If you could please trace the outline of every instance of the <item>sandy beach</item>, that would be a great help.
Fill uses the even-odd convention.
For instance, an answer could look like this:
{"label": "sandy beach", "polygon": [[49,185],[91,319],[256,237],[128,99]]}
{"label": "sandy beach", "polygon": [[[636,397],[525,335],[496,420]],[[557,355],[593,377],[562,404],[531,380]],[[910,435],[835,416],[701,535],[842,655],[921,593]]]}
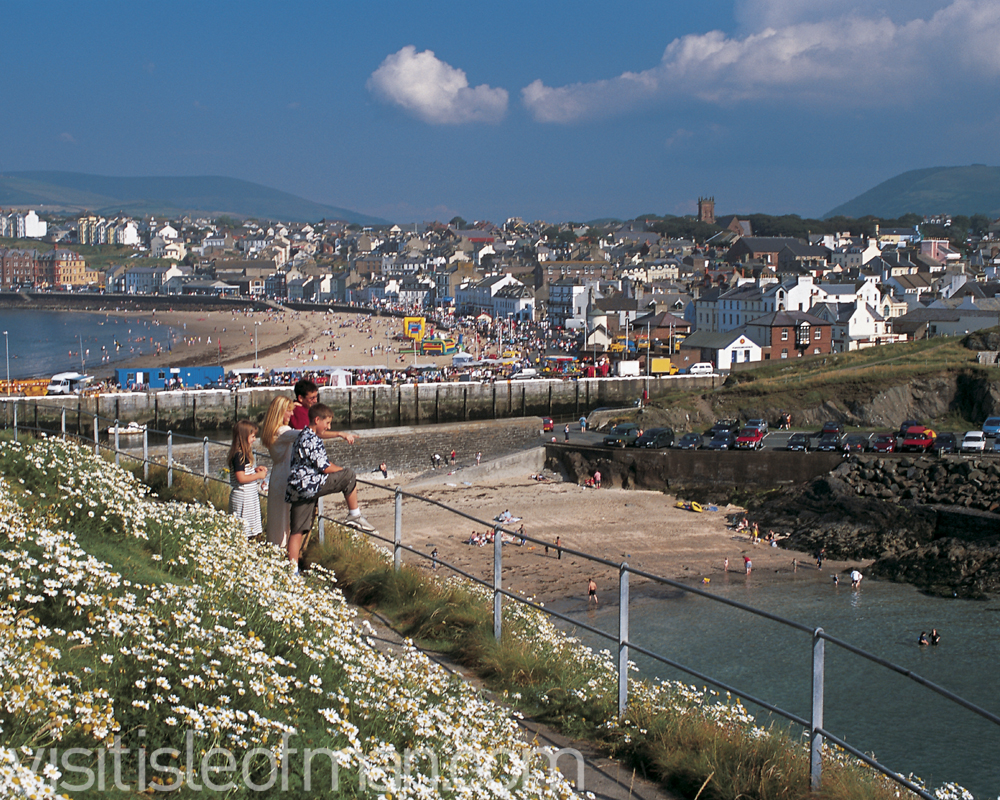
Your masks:
{"label": "sandy beach", "polygon": [[[227,371],[258,366],[266,369],[281,368],[378,367],[403,368],[415,362],[412,355],[400,356],[399,349],[407,344],[393,338],[403,330],[402,318],[310,311],[178,311],[167,309],[138,312],[93,312],[113,315],[136,322],[136,333],[152,333],[167,325],[174,332],[171,351],[154,354],[151,344],[138,342],[134,346],[144,348],[126,361],[93,366],[90,371],[102,377],[110,375],[114,367],[221,366]],[[415,360],[420,364],[451,365],[451,356],[420,356]]]}
{"label": "sandy beach", "polygon": [[[743,510],[732,505],[699,514],[674,507],[675,497],[659,492],[615,489],[587,489],[562,481],[539,482],[515,469],[500,474],[473,467],[450,474],[420,478],[403,487],[408,491],[449,505],[488,523],[506,510],[522,520],[503,526],[514,531],[523,523],[527,535],[552,542],[559,536],[564,547],[596,555],[617,565],[624,561],[644,571],[707,588],[724,582],[757,583],[806,580],[832,584],[832,577],[861,563],[825,560],[823,570],[817,570],[812,555],[751,542],[728,527],[727,516]],[[555,549],[529,543],[522,546],[510,544],[504,546],[504,580],[506,588],[537,598],[557,608],[571,608],[586,604],[588,577],[596,580],[600,602],[617,602],[618,569],[565,552],[560,560]],[[493,567],[492,545],[466,545],[472,531],[484,532],[488,529],[433,505],[406,498],[403,507],[404,543],[426,553],[437,547],[440,559],[482,579],[492,581]],[[367,518],[387,536],[393,535],[394,502],[390,494],[362,487],[360,491]],[[677,591],[634,576],[629,580],[634,594],[655,595]],[[752,573],[745,573],[743,555],[752,558]],[[417,557],[407,554],[403,559],[414,563]]]}

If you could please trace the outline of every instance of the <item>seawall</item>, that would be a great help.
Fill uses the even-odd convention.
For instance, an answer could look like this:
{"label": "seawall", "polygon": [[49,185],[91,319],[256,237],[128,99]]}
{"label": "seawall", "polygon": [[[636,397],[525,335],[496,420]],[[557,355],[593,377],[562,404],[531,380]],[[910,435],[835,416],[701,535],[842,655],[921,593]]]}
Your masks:
{"label": "seawall", "polygon": [[[320,389],[320,401],[333,408],[338,428],[378,428],[547,416],[573,419],[601,406],[628,407],[646,391],[650,400],[683,389],[713,390],[721,381],[721,377],[666,376],[658,377],[584,379],[577,380],[545,379],[525,381],[421,383],[416,384],[359,386]],[[99,415],[103,429],[116,420],[151,425],[154,429],[193,432],[230,427],[237,418],[261,419],[271,401],[278,395],[291,396],[291,387],[269,387],[234,390],[192,390],[112,393],[83,397],[78,396],[25,398],[16,401],[21,419],[58,429],[64,408],[71,431],[92,434],[92,415]]]}

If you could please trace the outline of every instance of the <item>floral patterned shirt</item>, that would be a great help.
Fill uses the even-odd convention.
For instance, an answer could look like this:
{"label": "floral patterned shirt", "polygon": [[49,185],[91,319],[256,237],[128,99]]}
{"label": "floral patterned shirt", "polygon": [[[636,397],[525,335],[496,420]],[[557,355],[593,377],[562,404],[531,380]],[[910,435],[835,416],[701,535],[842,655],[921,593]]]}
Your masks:
{"label": "floral patterned shirt", "polygon": [[323,442],[311,428],[304,428],[298,436],[293,447],[285,499],[289,503],[310,499],[316,496],[325,479],[324,471],[330,464]]}

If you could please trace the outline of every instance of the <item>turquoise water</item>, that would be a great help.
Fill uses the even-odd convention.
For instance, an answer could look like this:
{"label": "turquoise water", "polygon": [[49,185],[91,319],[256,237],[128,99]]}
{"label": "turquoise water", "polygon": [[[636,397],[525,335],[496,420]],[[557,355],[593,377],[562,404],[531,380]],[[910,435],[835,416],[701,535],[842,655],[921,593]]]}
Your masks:
{"label": "turquoise water", "polygon": [[[727,583],[711,584],[711,592],[817,628],[916,673],[995,714],[1000,714],[997,665],[1000,655],[1000,601],[976,602],[925,597],[910,586],[865,580],[857,592],[844,583],[835,588],[825,575],[810,570],[792,584],[762,586],[734,574]],[[904,775],[912,772],[934,787],[946,781],[959,782],[980,798],[1000,796],[1000,728],[900,675],[826,643],[825,728]],[[681,591],[658,589],[655,596],[632,600],[630,620],[633,642],[809,719],[811,697],[811,639],[810,635]],[[569,614],[617,636],[617,605],[588,610],[581,604]],[[632,654],[643,675],[701,683],[654,660]],[[939,647],[917,646],[920,632],[936,627],[943,637]],[[585,632],[578,635],[596,649],[615,649],[612,644]],[[616,593],[608,586],[601,595],[610,602]],[[768,717],[751,706],[763,722]]]}
{"label": "turquoise water", "polygon": [[[9,345],[10,378],[50,377],[57,372],[81,370],[81,339],[83,350],[83,371],[92,373],[96,369],[153,352],[157,343],[166,348],[174,332],[167,326],[161,326],[128,315],[118,316],[95,312],[90,313],[17,309],[2,309],[0,313],[0,331],[8,331],[7,342],[0,341],[0,348]],[[0,349],[0,379],[6,379],[7,352]],[[102,365],[102,356],[109,357]]]}

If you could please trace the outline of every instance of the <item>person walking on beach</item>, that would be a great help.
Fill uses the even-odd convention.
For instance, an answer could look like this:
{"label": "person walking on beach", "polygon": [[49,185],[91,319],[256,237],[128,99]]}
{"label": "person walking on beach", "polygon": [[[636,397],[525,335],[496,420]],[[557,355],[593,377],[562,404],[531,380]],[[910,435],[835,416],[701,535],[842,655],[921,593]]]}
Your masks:
{"label": "person walking on beach", "polygon": [[476,456],[476,465],[479,466],[481,461],[482,456],[481,451],[477,451]]}
{"label": "person walking on beach", "polygon": [[745,555],[744,554],[743,558],[745,566],[745,574],[747,575],[751,574],[752,570],[752,561],[749,556]]}
{"label": "person walking on beach", "polygon": [[555,541],[555,545],[557,553],[558,560],[561,560],[562,551],[561,546],[561,540],[559,536],[557,536]]}
{"label": "person walking on beach", "polygon": [[595,605],[596,607],[599,603],[597,595],[597,587],[596,583],[592,577],[588,579],[588,607],[591,599]]}
{"label": "person walking on beach", "polygon": [[825,555],[825,548],[820,548],[817,552],[816,558],[817,560],[817,568],[821,570],[823,562]]}
{"label": "person walking on beach", "polygon": [[601,474],[599,470],[595,470],[593,478],[594,480],[594,484],[596,489],[601,489]]}
{"label": "person walking on beach", "polygon": [[432,569],[436,571],[438,568],[438,550],[435,546],[431,553],[432,565]]}

